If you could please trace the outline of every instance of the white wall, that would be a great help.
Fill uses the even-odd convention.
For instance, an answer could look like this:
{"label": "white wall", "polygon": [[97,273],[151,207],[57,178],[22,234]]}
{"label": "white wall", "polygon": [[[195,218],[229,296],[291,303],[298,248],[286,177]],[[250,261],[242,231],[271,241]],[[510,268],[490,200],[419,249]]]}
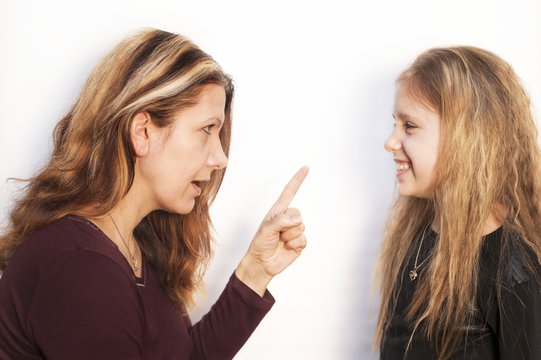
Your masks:
{"label": "white wall", "polygon": [[97,0],[84,2],[51,0],[0,0],[0,224],[4,222],[17,185],[4,180],[9,177],[28,177],[42,165],[50,152],[52,127],[69,108],[94,63],[130,30],[149,26],[186,34],[210,54],[234,77],[237,91],[234,109],[233,143],[227,176],[213,210],[217,236],[216,257],[207,274],[207,297],[193,315],[195,319],[213,303],[244,251],[263,216],[295,169],[307,163],[312,169],[293,205],[303,210],[309,245],[299,260],[269,285],[278,302],[239,354],[236,359],[375,359],[378,354],[370,352],[376,307],[370,308],[371,273],[381,238],[381,231],[394,186],[394,165],[383,149],[384,138],[390,133],[394,78],[425,48],[443,45],[469,44],[490,49],[510,61],[530,92],[537,120],[541,115],[541,6],[538,0],[364,1],[187,1]]}

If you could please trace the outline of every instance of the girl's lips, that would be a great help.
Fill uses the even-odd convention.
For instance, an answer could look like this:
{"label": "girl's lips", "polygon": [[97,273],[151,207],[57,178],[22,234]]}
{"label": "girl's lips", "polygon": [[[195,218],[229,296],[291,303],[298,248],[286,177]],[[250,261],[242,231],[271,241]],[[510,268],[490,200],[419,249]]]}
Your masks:
{"label": "girl's lips", "polygon": [[403,161],[399,161],[395,160],[396,162],[396,175],[397,177],[401,176],[406,173],[411,169],[411,163],[409,162]]}
{"label": "girl's lips", "polygon": [[399,170],[396,171],[396,176],[399,177],[408,172],[411,169],[407,168],[409,169]]}

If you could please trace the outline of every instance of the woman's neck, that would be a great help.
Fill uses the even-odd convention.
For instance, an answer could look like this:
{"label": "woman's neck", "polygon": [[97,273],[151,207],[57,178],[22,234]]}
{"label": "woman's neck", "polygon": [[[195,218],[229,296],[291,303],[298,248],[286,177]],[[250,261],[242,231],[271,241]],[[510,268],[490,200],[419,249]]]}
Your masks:
{"label": "woman's neck", "polygon": [[144,198],[140,192],[138,195],[136,186],[132,186],[126,195],[115,205],[111,211],[99,217],[88,218],[100,228],[102,232],[106,235],[118,246],[119,250],[127,260],[136,275],[139,276],[141,270],[142,258],[141,251],[138,244],[133,235],[133,231],[141,221],[152,209],[148,207],[148,203],[145,203]]}

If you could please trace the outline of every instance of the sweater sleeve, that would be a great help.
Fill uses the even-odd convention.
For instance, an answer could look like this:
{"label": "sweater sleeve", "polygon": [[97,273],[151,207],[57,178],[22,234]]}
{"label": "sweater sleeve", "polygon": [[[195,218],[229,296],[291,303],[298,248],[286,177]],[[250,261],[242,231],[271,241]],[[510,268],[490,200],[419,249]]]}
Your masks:
{"label": "sweater sleeve", "polygon": [[48,359],[142,359],[142,337],[143,321],[137,295],[128,274],[120,269],[119,265],[102,255],[85,251],[69,252],[48,266],[42,273],[29,313],[28,326],[44,357]]}
{"label": "sweater sleeve", "polygon": [[262,319],[274,304],[274,299],[268,290],[262,298],[243,283],[233,274],[220,297],[207,314],[197,323],[190,327],[189,331],[194,345],[193,360],[213,359],[211,360],[232,359],[250,336]]}
{"label": "sweater sleeve", "polygon": [[499,313],[500,322],[499,327],[499,347],[500,359],[505,360],[515,360],[522,359],[526,360],[541,359],[541,290],[538,283],[535,279],[532,278],[514,285],[511,292],[509,289],[502,289],[502,306]]}

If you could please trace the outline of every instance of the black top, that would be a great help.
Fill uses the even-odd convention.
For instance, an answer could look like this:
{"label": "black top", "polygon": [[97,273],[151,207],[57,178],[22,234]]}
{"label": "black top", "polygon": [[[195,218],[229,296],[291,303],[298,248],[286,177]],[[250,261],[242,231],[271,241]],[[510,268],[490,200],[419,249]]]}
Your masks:
{"label": "black top", "polygon": [[[481,255],[479,285],[477,303],[473,322],[463,331],[460,344],[453,354],[452,359],[541,359],[541,289],[539,284],[525,268],[525,264],[528,258],[532,259],[532,254],[524,249],[513,248],[505,257],[500,256],[503,242],[503,230],[500,228],[484,238]],[[415,259],[419,245],[418,241],[412,245],[409,257],[399,274],[400,278],[397,285],[399,290],[395,312],[385,333],[380,350],[380,359],[410,359],[420,360],[437,358],[434,346],[429,343],[421,330],[417,329],[407,354],[405,351],[414,325],[407,321],[405,316],[414,293],[423,276],[427,262],[417,269],[418,276],[416,280],[410,280],[409,272],[414,268]],[[430,254],[437,240],[436,232],[431,231],[424,240],[419,255],[417,264],[422,263]],[[496,288],[498,267],[505,269],[501,278],[502,286],[502,305],[498,305]]]}

